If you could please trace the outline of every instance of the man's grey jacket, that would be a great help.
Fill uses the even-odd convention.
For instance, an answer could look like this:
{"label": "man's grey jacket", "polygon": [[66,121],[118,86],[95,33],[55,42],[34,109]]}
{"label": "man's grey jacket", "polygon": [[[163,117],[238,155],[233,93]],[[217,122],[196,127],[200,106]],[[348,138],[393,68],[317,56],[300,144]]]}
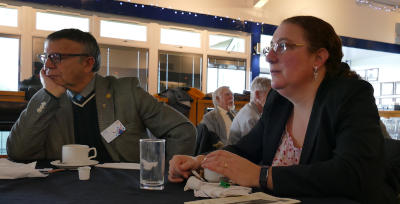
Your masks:
{"label": "man's grey jacket", "polygon": [[[155,137],[166,139],[166,157],[167,161],[175,154],[192,154],[194,150],[194,146],[196,134],[193,124],[185,117],[167,105],[159,102],[141,88],[136,78],[125,78],[117,79],[113,77],[103,77],[96,75],[95,88],[97,113],[100,132],[110,126],[114,121],[119,120],[126,128],[125,132],[109,143],[102,138],[101,139],[106,149],[111,157],[114,161],[135,162],[139,162],[139,139],[148,137],[146,129],[147,127]],[[7,141],[7,151],[10,158],[17,160],[54,159],[61,159],[61,154],[62,144],[74,144],[74,128],[72,102],[66,93],[57,99],[48,94],[43,88],[30,100],[26,109],[21,113],[20,117],[12,128],[10,135]]]}

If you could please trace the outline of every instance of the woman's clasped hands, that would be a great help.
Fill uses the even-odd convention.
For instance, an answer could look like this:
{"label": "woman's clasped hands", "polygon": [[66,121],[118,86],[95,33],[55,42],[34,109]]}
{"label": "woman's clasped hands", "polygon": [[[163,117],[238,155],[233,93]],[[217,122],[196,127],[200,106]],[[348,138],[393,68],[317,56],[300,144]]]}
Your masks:
{"label": "woman's clasped hands", "polygon": [[168,179],[172,182],[181,182],[186,179],[191,175],[191,171],[200,168],[200,167],[209,169],[215,172],[223,175],[228,178],[235,183],[242,186],[253,187],[259,187],[259,176],[261,167],[255,164],[244,158],[230,152],[222,150],[218,150],[206,155],[201,155],[194,157],[183,155],[175,155],[170,161],[169,174]]}

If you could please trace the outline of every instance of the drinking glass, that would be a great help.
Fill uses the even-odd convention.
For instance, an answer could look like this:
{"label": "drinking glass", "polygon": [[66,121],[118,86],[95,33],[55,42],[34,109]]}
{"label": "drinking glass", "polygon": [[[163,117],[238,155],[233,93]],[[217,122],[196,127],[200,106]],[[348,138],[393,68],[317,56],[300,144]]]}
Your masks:
{"label": "drinking glass", "polygon": [[164,180],[165,158],[165,139],[140,139],[140,189],[159,190],[164,190]]}

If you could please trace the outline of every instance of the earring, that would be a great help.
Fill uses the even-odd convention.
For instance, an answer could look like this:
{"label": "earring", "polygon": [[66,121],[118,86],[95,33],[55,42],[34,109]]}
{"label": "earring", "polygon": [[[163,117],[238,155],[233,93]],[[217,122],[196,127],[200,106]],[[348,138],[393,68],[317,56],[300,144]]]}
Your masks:
{"label": "earring", "polygon": [[314,66],[314,73],[313,71],[314,76],[314,80],[315,82],[318,76],[318,67],[316,66]]}

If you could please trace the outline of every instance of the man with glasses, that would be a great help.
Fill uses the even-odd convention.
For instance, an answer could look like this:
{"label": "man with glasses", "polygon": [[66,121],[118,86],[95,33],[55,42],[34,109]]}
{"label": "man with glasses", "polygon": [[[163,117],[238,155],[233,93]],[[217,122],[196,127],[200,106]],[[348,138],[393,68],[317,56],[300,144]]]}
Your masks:
{"label": "man with glasses", "polygon": [[61,159],[62,144],[84,144],[97,149],[97,160],[101,162],[114,161],[139,162],[139,138],[147,138],[147,129],[156,137],[166,139],[166,154],[168,159],[175,154],[192,154],[195,140],[195,128],[185,117],[171,108],[159,102],[141,88],[136,78],[126,78],[102,77],[95,73],[100,69],[100,49],[95,39],[91,34],[75,29],[66,29],[49,34],[45,42],[45,53],[38,56],[44,64],[40,74],[43,87],[32,99],[13,127],[7,142],[7,151],[10,158],[18,160],[49,159]]}

